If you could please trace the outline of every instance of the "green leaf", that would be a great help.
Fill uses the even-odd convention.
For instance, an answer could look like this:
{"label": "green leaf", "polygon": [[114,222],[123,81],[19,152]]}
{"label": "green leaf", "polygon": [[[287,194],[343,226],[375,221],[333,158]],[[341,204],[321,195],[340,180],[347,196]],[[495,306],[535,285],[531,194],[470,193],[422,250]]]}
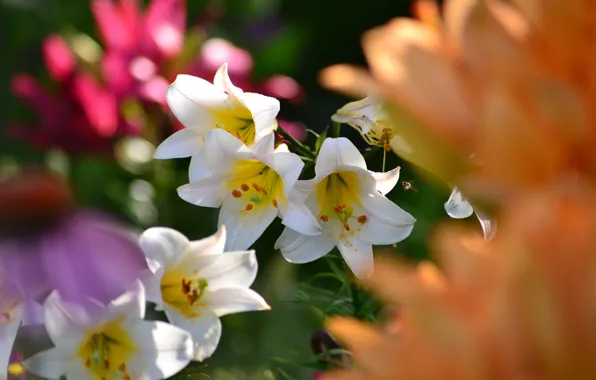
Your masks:
{"label": "green leaf", "polygon": [[324,141],[327,137],[328,127],[326,127],[324,131],[320,134],[318,136],[315,142],[315,154],[318,155],[320,149]]}

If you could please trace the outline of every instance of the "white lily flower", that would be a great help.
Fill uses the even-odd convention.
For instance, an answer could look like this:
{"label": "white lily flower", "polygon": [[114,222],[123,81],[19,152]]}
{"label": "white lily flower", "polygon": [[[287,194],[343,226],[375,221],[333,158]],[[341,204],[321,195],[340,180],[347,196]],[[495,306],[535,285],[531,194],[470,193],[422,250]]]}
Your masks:
{"label": "white lily flower", "polygon": [[63,301],[57,292],[53,292],[45,301],[44,308],[45,327],[54,347],[30,357],[23,362],[23,366],[33,373],[44,378],[57,379],[65,375],[68,379],[87,380],[104,379],[108,380],[153,379],[162,379],[170,377],[184,368],[192,359],[192,343],[190,335],[178,327],[162,322],[143,321],[145,310],[145,293],[141,283],[137,282],[132,290],[124,294],[106,306],[91,301],[84,309],[81,305]]}
{"label": "white lily flower", "polygon": [[306,206],[291,197],[290,192],[299,177],[304,164],[299,156],[288,151],[287,146],[281,145],[275,150],[273,132],[261,139],[250,149],[239,140],[222,130],[213,130],[207,135],[202,159],[205,166],[212,175],[180,187],[177,192],[181,198],[195,205],[206,207],[221,207],[219,218],[219,226],[225,224],[228,230],[226,250],[240,250],[249,248],[257,240],[276,217],[280,215],[283,224],[307,235],[319,234],[322,230],[317,221]]}
{"label": "white lily flower", "polygon": [[23,314],[23,300],[16,288],[0,279],[0,379],[7,379],[7,371],[11,354],[18,329],[21,323]]}
{"label": "white lily flower", "polygon": [[289,262],[302,263],[313,261],[325,255],[337,246],[349,267],[360,278],[369,276],[373,269],[373,258],[372,245],[396,243],[406,238],[411,232],[416,219],[384,196],[396,185],[399,175],[399,167],[389,172],[377,173],[367,170],[366,162],[356,147],[347,138],[328,138],[323,142],[315,167],[315,179],[297,182],[295,196],[303,200],[312,212],[321,222],[323,233],[317,236],[307,236],[289,226],[283,232],[275,244],[275,249],[280,249],[283,255]]}
{"label": "white lily flower", "polygon": [[166,97],[167,102],[174,115],[186,127],[164,140],[157,149],[154,156],[157,159],[181,158],[193,156],[191,163],[191,175],[195,177],[201,177],[202,169],[201,162],[196,156],[200,151],[207,133],[216,128],[224,129],[250,147],[262,136],[273,131],[277,128],[276,117],[280,109],[280,102],[274,98],[254,93],[244,92],[239,88],[233,85],[229,77],[226,63],[219,68],[212,83],[191,75],[179,75],[167,90]]}
{"label": "white lily flower", "polygon": [[184,235],[173,229],[157,227],[148,229],[140,236],[140,245],[145,253],[153,275],[146,280],[148,292],[148,300],[155,303],[158,310],[164,310],[170,322],[187,330],[192,336],[194,344],[194,359],[200,361],[212,355],[218,345],[221,334],[221,324],[219,317],[233,313],[257,310],[270,310],[269,306],[259,294],[249,288],[255,280],[258,266],[254,251],[223,252],[227,233],[223,225],[216,234],[201,240],[190,242]]}
{"label": "white lily flower", "polygon": [[474,213],[475,213],[481,225],[485,239],[490,240],[496,231],[496,222],[484,213],[474,208],[460,190],[456,187],[454,187],[447,202],[445,202],[444,206],[447,213],[451,218],[458,219],[464,219],[469,217]]}
{"label": "white lily flower", "polygon": [[357,130],[368,144],[374,146],[381,146],[388,152],[393,148],[396,152],[412,153],[412,148],[398,135],[397,130],[391,121],[381,102],[378,101],[369,96],[360,100],[348,103],[338,110],[331,118],[335,122],[348,124]]}

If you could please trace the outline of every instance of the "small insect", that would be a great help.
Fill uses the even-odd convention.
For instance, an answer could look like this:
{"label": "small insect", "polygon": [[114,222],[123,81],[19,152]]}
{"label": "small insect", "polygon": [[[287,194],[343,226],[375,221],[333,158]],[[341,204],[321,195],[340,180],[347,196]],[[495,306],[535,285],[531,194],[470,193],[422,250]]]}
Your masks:
{"label": "small insect", "polygon": [[417,188],[413,186],[411,182],[407,181],[401,181],[401,183],[405,191],[411,190],[417,193],[419,192]]}

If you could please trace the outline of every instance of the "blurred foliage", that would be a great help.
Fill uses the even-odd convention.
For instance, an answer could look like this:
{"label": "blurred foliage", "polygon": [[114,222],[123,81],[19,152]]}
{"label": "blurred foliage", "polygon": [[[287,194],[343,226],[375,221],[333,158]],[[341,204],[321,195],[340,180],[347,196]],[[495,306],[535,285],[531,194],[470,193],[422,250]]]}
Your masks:
{"label": "blurred foliage", "polygon": [[[225,316],[222,342],[214,356],[204,363],[197,363],[177,378],[234,379],[307,379],[313,371],[308,364],[317,362],[308,345],[311,332],[319,328],[327,315],[342,313],[373,319],[378,307],[365,295],[345,276],[340,259],[330,257],[300,266],[289,264],[271,247],[283,228],[278,219],[255,245],[261,269],[255,287],[273,307],[270,312],[249,313]],[[343,62],[365,65],[360,46],[362,32],[394,17],[408,15],[409,1],[383,0],[356,1],[350,0],[224,0],[214,2],[224,6],[225,12],[211,32],[212,36],[223,37],[250,51],[255,59],[254,77],[261,78],[274,74],[284,74],[292,77],[305,87],[306,103],[299,105],[281,104],[286,118],[300,121],[315,132],[321,132],[331,123],[330,116],[348,100],[321,88],[316,81],[319,71],[330,64]],[[151,162],[149,166],[131,172],[111,159],[87,157],[69,161],[59,154],[35,151],[24,143],[2,137],[0,141],[0,172],[21,165],[49,163],[55,168],[69,173],[80,202],[86,206],[110,212],[128,221],[139,230],[152,225],[171,226],[195,239],[212,233],[216,230],[217,210],[197,208],[179,199],[175,189],[187,181],[188,159]],[[41,53],[41,42],[46,35],[74,28],[92,36],[96,33],[88,2],[79,0],[0,0],[0,121],[0,129],[14,121],[34,121],[34,116],[10,92],[10,78],[18,72],[27,72],[49,84]],[[394,156],[389,154],[386,167],[402,166],[401,183],[388,196],[418,219],[412,235],[391,250],[414,260],[428,257],[425,242],[432,228],[446,216],[442,207],[450,191],[445,185],[434,183]],[[208,0],[188,0],[188,21],[191,26],[199,20]],[[379,150],[368,159],[371,170],[380,171],[383,153]],[[361,138],[345,125],[342,133],[364,148]],[[350,301],[353,297],[364,302],[356,307]]]}

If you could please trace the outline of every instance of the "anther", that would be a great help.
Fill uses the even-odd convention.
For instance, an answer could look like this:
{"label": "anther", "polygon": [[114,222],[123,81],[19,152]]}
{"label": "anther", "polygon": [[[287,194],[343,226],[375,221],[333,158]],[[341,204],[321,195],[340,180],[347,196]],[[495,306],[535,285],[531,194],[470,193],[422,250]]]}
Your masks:
{"label": "anther", "polygon": [[329,219],[327,215],[321,215],[320,217],[320,221],[321,220],[324,222],[328,222]]}
{"label": "anther", "polygon": [[106,369],[109,369],[110,365],[110,364],[109,360],[104,360],[104,365]]}
{"label": "anther", "polygon": [[246,205],[245,210],[248,211],[252,210],[254,206],[252,206],[254,205],[250,203]]}
{"label": "anther", "polygon": [[241,190],[245,192],[249,190],[251,188],[246,184],[241,184]]}
{"label": "anther", "polygon": [[240,140],[242,140],[242,136],[238,130],[236,133],[236,137]]}
{"label": "anther", "polygon": [[255,190],[257,191],[261,191],[261,189],[259,185],[255,183],[252,184],[252,185]]}
{"label": "anther", "polygon": [[89,358],[87,358],[85,362],[85,366],[88,367],[92,366],[91,365],[91,359]]}
{"label": "anther", "polygon": [[348,223],[344,223],[343,226],[346,231],[350,231],[350,227]]}
{"label": "anther", "polygon": [[367,219],[366,215],[362,215],[357,218],[358,222],[362,224],[366,223]]}
{"label": "anther", "polygon": [[275,208],[278,208],[278,203],[276,199],[274,199],[273,198],[272,203]]}
{"label": "anther", "polygon": [[236,198],[240,198],[242,195],[242,194],[239,190],[235,189],[232,191],[232,195]]}
{"label": "anther", "polygon": [[185,295],[186,294],[190,293],[191,289],[191,282],[189,279],[187,283],[185,280],[186,279],[182,279],[182,291]]}
{"label": "anther", "polygon": [[123,363],[118,367],[118,370],[122,372],[126,372],[126,365],[127,364]]}

